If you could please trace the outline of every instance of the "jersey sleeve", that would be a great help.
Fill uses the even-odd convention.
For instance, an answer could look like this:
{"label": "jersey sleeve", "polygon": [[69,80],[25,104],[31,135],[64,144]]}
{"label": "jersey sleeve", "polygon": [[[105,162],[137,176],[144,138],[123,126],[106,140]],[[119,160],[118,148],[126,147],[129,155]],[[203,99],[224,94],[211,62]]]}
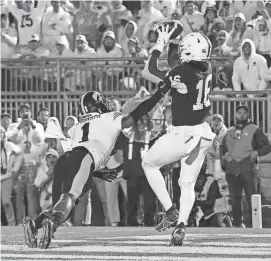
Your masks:
{"label": "jersey sleeve", "polygon": [[185,72],[184,68],[185,69],[183,65],[179,65],[175,67],[171,70],[171,71],[167,73],[166,77],[167,77],[170,79],[171,83],[171,87],[177,89],[178,92],[182,94],[186,94],[188,92],[187,87],[186,83],[185,85],[185,80],[183,76],[183,75]]}
{"label": "jersey sleeve", "polygon": [[19,9],[16,5],[14,1],[8,1],[8,10],[13,14],[16,19],[20,22],[21,18],[20,20],[21,17],[24,12],[23,10]]}
{"label": "jersey sleeve", "polygon": [[160,52],[156,50],[154,50],[150,56],[146,63],[143,71],[142,72],[142,76],[146,79],[151,81],[157,84],[161,81],[163,81],[166,75],[166,71],[160,70],[158,68],[158,62],[160,54]]}

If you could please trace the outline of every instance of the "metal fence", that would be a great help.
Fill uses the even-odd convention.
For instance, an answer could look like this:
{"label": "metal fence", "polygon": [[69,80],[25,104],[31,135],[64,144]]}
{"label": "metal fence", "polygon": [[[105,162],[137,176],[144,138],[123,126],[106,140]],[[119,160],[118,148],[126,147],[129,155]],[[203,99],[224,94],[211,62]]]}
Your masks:
{"label": "metal fence", "polygon": [[[1,110],[10,113],[14,120],[18,115],[18,109],[21,103],[26,102],[30,103],[32,107],[32,111],[34,115],[40,107],[47,107],[53,115],[63,122],[65,117],[69,115],[78,115],[78,111],[77,102],[81,94],[90,90],[96,90],[101,92],[106,96],[115,96],[124,101],[135,95],[141,86],[145,87],[151,92],[155,90],[156,85],[142,78],[141,73],[144,66],[144,61],[130,58],[127,62],[127,58],[119,59],[74,59],[50,59],[28,60],[1,60]],[[259,92],[211,92],[210,96],[212,103],[212,113],[218,113],[222,114],[228,127],[235,123],[234,113],[239,103],[243,102],[247,104],[250,110],[252,119],[271,139],[271,90]],[[227,57],[214,57],[212,61],[215,79],[213,84],[216,84],[216,76],[218,71],[225,66],[232,66],[234,59]],[[167,64],[165,60],[161,60],[159,67],[167,69]],[[247,97],[240,97],[236,98],[236,94],[240,94]]]}

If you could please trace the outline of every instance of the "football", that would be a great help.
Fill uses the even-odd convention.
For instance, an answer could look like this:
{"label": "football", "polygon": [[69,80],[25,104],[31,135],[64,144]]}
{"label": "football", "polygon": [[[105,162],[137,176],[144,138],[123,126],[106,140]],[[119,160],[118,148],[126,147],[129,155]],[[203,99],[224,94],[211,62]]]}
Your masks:
{"label": "football", "polygon": [[155,32],[158,38],[158,34],[157,30],[162,28],[163,27],[167,27],[165,26],[169,25],[169,32],[171,31],[175,24],[176,24],[176,28],[172,35],[171,34],[170,40],[176,39],[182,32],[183,30],[183,26],[179,21],[175,20],[173,20],[165,22],[158,26]]}

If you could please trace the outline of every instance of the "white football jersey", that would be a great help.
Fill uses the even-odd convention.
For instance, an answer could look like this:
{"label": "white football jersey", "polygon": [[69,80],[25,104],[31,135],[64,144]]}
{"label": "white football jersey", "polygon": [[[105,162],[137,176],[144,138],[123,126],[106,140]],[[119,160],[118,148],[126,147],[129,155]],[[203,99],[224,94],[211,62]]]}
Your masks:
{"label": "white football jersey", "polygon": [[119,112],[110,112],[102,114],[96,113],[92,113],[87,115],[76,125],[69,130],[67,134],[71,137],[72,143],[72,148],[81,147],[85,147],[89,151],[93,158],[95,166],[95,171],[104,168],[106,160],[109,158],[113,150],[118,137],[121,132],[122,128],[121,122],[123,117],[123,114]]}
{"label": "white football jersey", "polygon": [[19,41],[20,45],[28,45],[29,40],[31,39],[31,35],[34,34],[38,34],[41,38],[41,23],[43,15],[45,8],[48,3],[48,2],[44,1],[40,1],[38,2],[38,6],[35,8],[30,12],[28,12],[22,9],[18,9],[16,5],[16,4],[11,1],[8,1],[8,9],[17,20],[18,21]]}

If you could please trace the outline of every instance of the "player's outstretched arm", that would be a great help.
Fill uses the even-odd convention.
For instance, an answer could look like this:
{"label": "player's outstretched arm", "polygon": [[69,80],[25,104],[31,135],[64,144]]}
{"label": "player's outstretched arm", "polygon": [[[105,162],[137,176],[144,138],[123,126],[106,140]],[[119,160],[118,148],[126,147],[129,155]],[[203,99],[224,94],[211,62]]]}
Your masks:
{"label": "player's outstretched arm", "polygon": [[151,81],[155,83],[159,83],[160,81],[164,79],[167,72],[158,69],[158,61],[161,54],[161,52],[157,50],[153,50],[153,51],[145,65],[144,69],[142,72],[142,76],[146,79]]}
{"label": "player's outstretched arm", "polygon": [[168,92],[171,87],[171,82],[168,78],[164,78],[166,79],[158,84],[158,90],[148,99],[139,104],[133,111],[122,119],[122,129],[128,128],[132,126],[137,122],[150,111],[151,111],[164,95]]}
{"label": "player's outstretched arm", "polygon": [[162,26],[160,31],[159,28],[157,31],[159,35],[157,41],[156,45],[155,45],[151,54],[146,64],[142,73],[142,76],[146,79],[151,81],[155,83],[159,83],[162,80],[164,80],[167,72],[158,69],[158,61],[161,54],[164,49],[164,47],[168,44],[170,37],[173,33],[176,28],[175,26],[173,27],[171,31],[169,31],[169,26],[167,25],[166,27]]}

